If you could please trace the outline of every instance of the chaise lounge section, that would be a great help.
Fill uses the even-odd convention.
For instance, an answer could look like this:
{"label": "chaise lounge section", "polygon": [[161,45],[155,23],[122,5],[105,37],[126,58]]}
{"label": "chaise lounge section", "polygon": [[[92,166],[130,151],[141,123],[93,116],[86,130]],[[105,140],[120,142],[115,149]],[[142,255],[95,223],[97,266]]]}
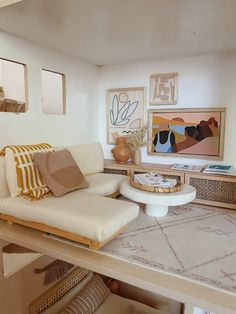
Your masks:
{"label": "chaise lounge section", "polygon": [[120,182],[127,180],[127,177],[122,175],[112,175],[103,173],[104,165],[104,159],[102,149],[99,143],[93,144],[72,146],[67,148],[72,154],[75,160],[89,183],[89,187],[85,189],[75,191],[58,198],[51,196],[35,201],[30,201],[20,197],[11,197],[8,187],[5,172],[5,165],[4,158],[0,156],[0,218],[9,222],[16,223],[46,232],[87,245],[93,249],[98,249],[104,245],[120,233],[127,225],[130,222],[138,216],[139,209],[137,205],[133,203],[106,197],[116,195],[119,191]]}

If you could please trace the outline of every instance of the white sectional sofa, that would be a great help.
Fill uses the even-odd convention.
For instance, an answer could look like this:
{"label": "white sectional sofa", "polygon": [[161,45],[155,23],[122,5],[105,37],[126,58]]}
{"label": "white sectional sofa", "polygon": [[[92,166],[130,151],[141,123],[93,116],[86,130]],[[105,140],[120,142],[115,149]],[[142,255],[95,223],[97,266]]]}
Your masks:
{"label": "white sectional sofa", "polygon": [[137,205],[133,203],[106,197],[115,194],[119,191],[120,184],[123,180],[127,180],[127,176],[108,174],[103,173],[104,165],[103,150],[99,143],[66,147],[70,151],[89,183],[89,187],[85,189],[75,191],[58,198],[52,196],[36,201],[30,201],[20,197],[11,198],[5,174],[5,164],[4,157],[0,157],[0,218],[7,221],[20,224],[57,235],[78,242],[89,245],[89,248],[98,249],[121,232],[127,224],[138,216],[139,209]]}

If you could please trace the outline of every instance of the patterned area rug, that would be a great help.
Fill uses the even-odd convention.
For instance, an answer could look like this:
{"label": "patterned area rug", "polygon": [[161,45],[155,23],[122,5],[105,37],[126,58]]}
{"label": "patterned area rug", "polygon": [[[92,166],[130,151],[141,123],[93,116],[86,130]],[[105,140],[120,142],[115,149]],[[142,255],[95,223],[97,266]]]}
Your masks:
{"label": "patterned area rug", "polygon": [[98,252],[138,264],[154,269],[162,270],[179,276],[188,278],[212,286],[231,291],[236,293],[236,212],[232,210],[218,209],[213,207],[194,204],[191,203],[184,206],[171,207],[167,216],[159,219],[147,216],[141,209],[138,219],[131,223],[125,232],[102,248]]}

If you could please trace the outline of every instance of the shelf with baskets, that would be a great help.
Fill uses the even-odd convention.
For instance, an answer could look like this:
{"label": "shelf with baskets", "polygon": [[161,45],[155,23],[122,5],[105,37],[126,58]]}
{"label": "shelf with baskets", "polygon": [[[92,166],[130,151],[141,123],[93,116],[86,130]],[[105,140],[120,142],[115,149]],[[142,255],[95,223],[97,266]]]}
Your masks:
{"label": "shelf with baskets", "polygon": [[171,178],[176,179],[182,183],[184,183],[184,172],[171,169],[170,170],[170,166],[166,165],[156,164],[146,163],[142,163],[138,166],[131,162],[123,163],[118,163],[112,160],[105,160],[105,164],[104,171],[106,173],[110,173],[114,174],[115,173],[127,175],[131,177],[135,174],[149,172],[157,171],[159,173],[166,176],[167,178]]}
{"label": "shelf with baskets", "polygon": [[201,173],[195,174],[197,173],[185,173],[185,182],[195,187],[197,192],[196,198],[193,202],[197,203],[232,209],[236,209],[236,176],[222,175],[207,174]]}
{"label": "shelf with baskets", "polygon": [[150,172],[155,171],[163,175],[168,178],[176,179],[182,183],[190,184],[196,188],[197,192],[197,196],[194,202],[197,203],[232,209],[236,209],[236,176],[222,175],[209,174],[189,172],[190,171],[182,171],[171,169],[171,165],[156,164],[146,163],[142,163],[138,166],[131,162],[121,164],[116,162],[112,160],[105,160],[104,173],[115,173],[127,175],[131,177],[135,174],[139,173]]}

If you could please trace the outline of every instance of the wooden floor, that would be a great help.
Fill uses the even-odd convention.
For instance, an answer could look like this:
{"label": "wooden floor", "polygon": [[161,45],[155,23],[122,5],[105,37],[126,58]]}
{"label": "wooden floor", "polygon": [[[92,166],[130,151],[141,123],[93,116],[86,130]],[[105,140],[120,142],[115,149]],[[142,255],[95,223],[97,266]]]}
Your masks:
{"label": "wooden floor", "polygon": [[43,236],[41,231],[34,230],[18,225],[10,225],[0,220],[0,239],[10,243],[14,243],[48,255],[74,264],[117,279],[158,294],[162,295],[186,304],[185,314],[191,314],[193,305],[213,312],[216,314],[236,314],[236,296],[231,293],[224,292],[189,280],[177,277],[173,275],[162,272],[156,271],[137,265],[111,257],[105,256],[95,251],[91,251],[47,238]]}

